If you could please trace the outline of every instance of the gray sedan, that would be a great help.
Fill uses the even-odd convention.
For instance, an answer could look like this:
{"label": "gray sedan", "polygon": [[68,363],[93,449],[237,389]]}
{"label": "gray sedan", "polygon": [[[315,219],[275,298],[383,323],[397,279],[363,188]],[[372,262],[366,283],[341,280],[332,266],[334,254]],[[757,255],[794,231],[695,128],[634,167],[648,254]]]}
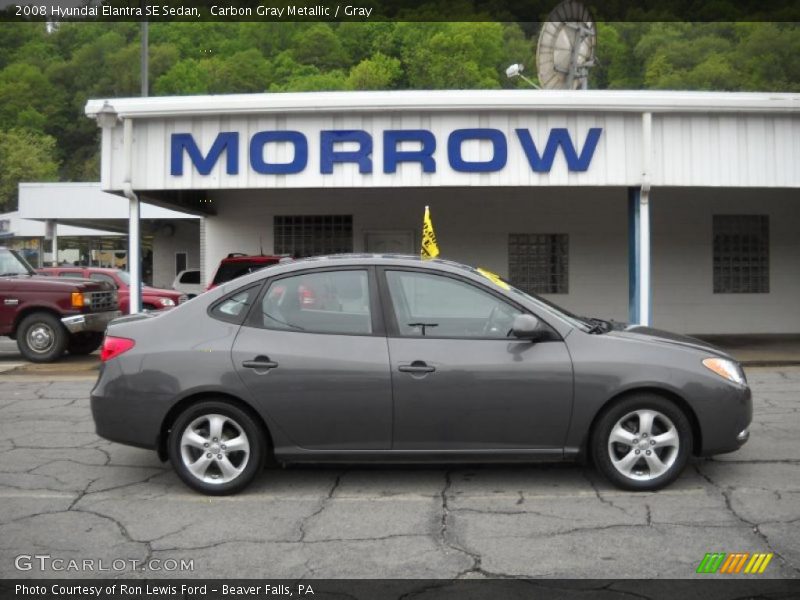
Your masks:
{"label": "gray sedan", "polygon": [[752,413],[751,394],[739,364],[723,352],[698,340],[648,328],[579,317],[515,288],[491,273],[452,262],[393,256],[351,255],[309,259],[278,265],[234,280],[169,311],[126,316],[111,323],[102,351],[102,367],[90,401],[98,434],[110,440],[156,450],[191,488],[209,494],[229,494],[243,489],[270,459],[284,463],[543,461],[589,458],[612,483],[629,490],[656,490],[677,479],[691,455],[709,455],[735,451],[748,439]]}

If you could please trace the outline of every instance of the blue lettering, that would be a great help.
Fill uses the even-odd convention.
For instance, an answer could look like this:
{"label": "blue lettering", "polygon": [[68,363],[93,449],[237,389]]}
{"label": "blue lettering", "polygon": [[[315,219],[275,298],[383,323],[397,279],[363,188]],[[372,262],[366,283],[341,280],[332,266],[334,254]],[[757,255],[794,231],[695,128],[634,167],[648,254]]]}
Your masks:
{"label": "blue lettering", "polygon": [[[469,173],[497,172],[506,166],[508,157],[507,138],[501,130],[488,128],[455,129],[448,137],[447,149],[449,164],[454,171]],[[308,139],[300,131],[282,130],[256,132],[251,138],[249,146],[249,163],[254,172],[261,174],[295,174],[304,171],[308,165]],[[520,128],[515,130],[517,137],[533,172],[545,173],[551,171],[557,152],[561,149],[569,171],[583,172],[588,170],[603,130],[598,127],[589,129],[579,154],[566,128],[552,128],[541,155],[529,130]],[[239,132],[220,132],[204,156],[191,133],[172,133],[171,138],[171,175],[183,176],[184,151],[200,175],[209,175],[225,152],[227,175],[236,175],[239,171]],[[432,132],[424,129],[388,130],[383,132],[383,173],[396,173],[399,164],[406,162],[418,163],[424,173],[435,173],[437,140]],[[326,130],[320,132],[320,174],[332,174],[336,163],[356,163],[361,174],[372,173],[373,138],[368,132],[361,130]],[[489,141],[492,145],[492,156],[487,160],[465,160],[462,153],[463,143],[470,140]],[[265,146],[270,143],[288,143],[294,146],[294,156],[290,162],[282,163],[267,162],[264,156]],[[402,142],[415,142],[420,145],[417,150],[399,150]],[[349,142],[357,144],[356,150],[337,150],[336,145]]]}
{"label": "blue lettering", "polygon": [[[436,148],[436,138],[430,131],[424,130],[384,130],[383,141],[384,150],[383,169],[384,173],[395,173],[399,162],[420,162],[424,173],[436,173],[436,164],[433,154]],[[398,150],[398,144],[405,141],[415,141],[421,143],[421,148],[417,150]]]}
{"label": "blue lettering", "polygon": [[185,149],[198,172],[202,175],[208,175],[216,164],[222,152],[226,151],[226,173],[230,175],[238,174],[238,152],[239,132],[221,132],[217,137],[207,155],[204,158],[191,134],[171,134],[171,175],[178,176],[183,175],[183,150]]}
{"label": "blue lettering", "polygon": [[[370,156],[372,152],[373,144],[371,135],[362,130],[326,130],[321,132],[320,173],[329,174],[333,173],[333,163],[342,163],[353,162],[359,164],[359,172],[363,174],[372,172],[372,161]],[[359,144],[359,149],[354,151],[334,151],[334,144],[344,142],[355,142]]]}
{"label": "blue lettering", "polygon": [[[498,129],[460,129],[452,132],[448,139],[448,158],[451,166],[454,170],[462,172],[491,172],[501,170],[507,163],[507,145],[505,135]],[[464,141],[469,139],[488,140],[493,144],[493,157],[487,161],[480,161],[468,162],[464,160],[461,151],[461,146]]]}
{"label": "blue lettering", "polygon": [[550,172],[558,147],[561,147],[569,170],[580,172],[587,171],[602,132],[602,128],[591,128],[588,133],[581,154],[577,154],[567,129],[563,128],[552,128],[543,155],[540,156],[530,133],[528,129],[515,129],[532,170],[536,172]]}
{"label": "blue lettering", "polygon": [[[299,131],[264,131],[254,134],[250,143],[250,163],[253,170],[261,174],[292,174],[301,172],[306,168],[308,160],[308,145],[306,137]],[[267,163],[264,159],[264,145],[271,142],[288,142],[294,145],[294,159],[288,163]]]}

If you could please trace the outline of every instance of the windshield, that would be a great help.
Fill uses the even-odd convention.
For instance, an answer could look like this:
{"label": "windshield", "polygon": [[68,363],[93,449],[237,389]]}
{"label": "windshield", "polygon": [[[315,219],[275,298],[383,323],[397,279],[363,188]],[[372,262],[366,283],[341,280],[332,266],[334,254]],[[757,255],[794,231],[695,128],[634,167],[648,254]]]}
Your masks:
{"label": "windshield", "polygon": [[31,275],[35,274],[34,270],[24,258],[14,250],[10,250],[6,248],[0,248],[0,276],[7,275]]}
{"label": "windshield", "polygon": [[128,272],[120,270],[116,272],[120,280],[127,286],[131,285],[130,284],[130,276]]}
{"label": "windshield", "polygon": [[[589,331],[592,326],[579,317],[548,300],[536,295],[530,294],[516,288],[504,279],[496,275],[491,274],[501,281],[505,285],[500,286],[515,295],[520,296],[530,302],[549,311],[549,312],[554,313],[569,324],[584,331]],[[487,275],[476,269],[475,272],[491,280]]]}

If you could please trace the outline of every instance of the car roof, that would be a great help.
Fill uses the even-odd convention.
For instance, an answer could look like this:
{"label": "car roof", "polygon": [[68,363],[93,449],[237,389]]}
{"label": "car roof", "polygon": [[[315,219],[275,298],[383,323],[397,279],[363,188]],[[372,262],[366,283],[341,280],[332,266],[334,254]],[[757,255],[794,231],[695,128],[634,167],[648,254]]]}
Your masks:
{"label": "car roof", "polygon": [[68,265],[62,265],[55,267],[42,267],[35,269],[38,270],[59,271],[64,270],[87,270],[104,273],[111,273],[123,270],[118,268],[112,268],[96,267]]}
{"label": "car roof", "polygon": [[[482,281],[486,278],[476,268],[460,263],[444,259],[423,259],[417,255],[412,255],[377,253],[347,253],[303,258],[272,265],[269,270],[271,274],[286,273],[301,269],[347,266],[368,266],[373,265],[388,266],[392,265],[427,269],[468,275]],[[262,271],[257,271],[224,283],[239,282],[243,283],[258,279],[264,275]]]}
{"label": "car roof", "polygon": [[233,262],[276,262],[283,258],[287,258],[285,256],[273,255],[238,255],[234,256],[227,256],[220,261],[221,264]]}

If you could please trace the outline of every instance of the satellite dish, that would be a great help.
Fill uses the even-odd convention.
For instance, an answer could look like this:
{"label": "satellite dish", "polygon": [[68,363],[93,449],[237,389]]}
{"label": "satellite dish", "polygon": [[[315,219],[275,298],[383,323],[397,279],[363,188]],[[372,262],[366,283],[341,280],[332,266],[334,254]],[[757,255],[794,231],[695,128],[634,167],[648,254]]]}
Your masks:
{"label": "satellite dish", "polygon": [[595,63],[596,29],[589,10],[576,0],[564,0],[551,11],[540,32],[537,48],[537,68],[539,82],[544,89],[587,89],[588,71]]}

